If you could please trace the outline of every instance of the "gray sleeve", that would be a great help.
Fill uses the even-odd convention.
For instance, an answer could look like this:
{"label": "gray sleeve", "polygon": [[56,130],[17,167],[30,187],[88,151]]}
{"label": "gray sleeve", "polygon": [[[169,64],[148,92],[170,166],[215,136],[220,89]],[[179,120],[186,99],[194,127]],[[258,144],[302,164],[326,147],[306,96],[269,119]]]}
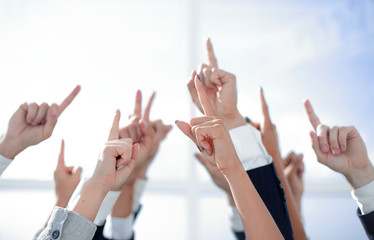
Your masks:
{"label": "gray sleeve", "polygon": [[42,228],[37,231],[37,232],[34,236],[33,240],[37,240],[39,236],[42,232],[44,229],[45,228]]}
{"label": "gray sleeve", "polygon": [[65,208],[55,207],[52,213],[47,226],[41,233],[37,239],[40,240],[48,240],[52,239],[61,240],[86,240],[84,239],[91,240],[94,235],[96,230],[96,226],[93,222],[82,216],[76,213]]}

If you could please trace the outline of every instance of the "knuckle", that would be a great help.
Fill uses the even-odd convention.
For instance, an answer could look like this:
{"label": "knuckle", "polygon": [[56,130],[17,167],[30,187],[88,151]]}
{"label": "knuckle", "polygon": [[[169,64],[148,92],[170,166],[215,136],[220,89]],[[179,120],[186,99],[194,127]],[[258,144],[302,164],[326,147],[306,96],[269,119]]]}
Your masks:
{"label": "knuckle", "polygon": [[216,124],[221,125],[219,126],[223,127],[225,123],[224,120],[220,119],[217,119],[215,120]]}
{"label": "knuckle", "polygon": [[44,102],[39,106],[43,108],[47,108],[50,106],[46,103]]}
{"label": "knuckle", "polygon": [[38,104],[35,102],[33,102],[29,104],[29,106],[34,108],[38,107]]}

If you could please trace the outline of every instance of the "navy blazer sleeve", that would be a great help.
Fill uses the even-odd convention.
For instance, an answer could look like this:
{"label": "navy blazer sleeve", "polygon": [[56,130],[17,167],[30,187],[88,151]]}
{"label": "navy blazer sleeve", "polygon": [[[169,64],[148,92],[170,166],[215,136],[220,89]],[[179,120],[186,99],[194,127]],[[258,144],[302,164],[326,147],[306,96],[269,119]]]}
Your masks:
{"label": "navy blazer sleeve", "polygon": [[362,215],[360,210],[358,207],[357,211],[357,215],[359,218],[362,224],[369,239],[374,240],[374,211],[368,214]]}
{"label": "navy blazer sleeve", "polygon": [[[275,168],[274,163],[261,167],[246,171],[258,193],[274,220],[283,236],[287,240],[294,240],[293,232],[290,220],[284,191],[282,187]],[[244,232],[234,232],[235,236],[237,240],[242,240],[246,239]]]}
{"label": "navy blazer sleeve", "polygon": [[233,231],[235,236],[237,240],[246,240],[246,237],[245,232],[241,232]]}

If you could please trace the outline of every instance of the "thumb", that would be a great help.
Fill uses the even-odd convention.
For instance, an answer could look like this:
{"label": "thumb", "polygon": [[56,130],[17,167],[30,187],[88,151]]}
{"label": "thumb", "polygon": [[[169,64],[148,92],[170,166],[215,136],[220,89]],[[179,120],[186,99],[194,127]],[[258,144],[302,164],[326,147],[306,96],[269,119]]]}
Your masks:
{"label": "thumb", "polygon": [[288,167],[292,162],[295,156],[295,154],[292,150],[292,153],[291,151],[283,161],[283,164],[284,168]]}
{"label": "thumb", "polygon": [[55,126],[57,122],[58,114],[57,110],[58,108],[57,104],[53,104],[48,110],[46,120],[46,122],[43,128],[43,131],[45,139],[49,138],[51,136]]}
{"label": "thumb", "polygon": [[183,121],[176,120],[175,123],[180,130],[196,144],[196,139],[193,135],[192,133],[190,124],[187,123]]}
{"label": "thumb", "polygon": [[139,153],[140,147],[139,149],[139,145],[140,144],[137,143],[133,144],[132,150],[132,154],[131,159],[136,160],[137,160]]}
{"label": "thumb", "polygon": [[301,162],[301,159],[299,158],[294,158],[294,160],[290,162],[290,164],[286,167],[285,171],[292,176],[292,175],[296,175],[296,173]]}
{"label": "thumb", "polygon": [[317,157],[317,160],[320,161],[323,159],[324,153],[322,152],[321,151],[319,147],[319,141],[317,136],[315,132],[311,131],[310,130],[310,135],[312,143],[312,147]]}
{"label": "thumb", "polygon": [[164,127],[164,132],[166,136],[168,133],[169,133],[173,126],[171,125],[167,125]]}
{"label": "thumb", "polygon": [[72,172],[74,176],[79,176],[79,178],[80,178],[82,171],[82,167],[76,167],[78,168],[74,168]]}

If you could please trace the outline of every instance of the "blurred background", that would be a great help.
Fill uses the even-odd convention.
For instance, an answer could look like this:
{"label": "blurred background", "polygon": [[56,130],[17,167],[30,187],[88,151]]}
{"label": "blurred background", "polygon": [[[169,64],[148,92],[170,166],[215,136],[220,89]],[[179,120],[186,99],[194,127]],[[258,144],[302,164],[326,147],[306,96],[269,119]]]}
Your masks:
{"label": "blurred background", "polygon": [[[237,75],[239,107],[241,113],[255,121],[261,121],[258,87],[263,86],[273,121],[277,126],[283,157],[291,150],[303,153],[306,167],[305,178],[306,185],[302,205],[303,218],[307,234],[312,239],[366,239],[356,214],[357,205],[350,196],[350,188],[343,177],[318,164],[311,148],[308,133],[311,129],[302,104],[304,98],[310,99],[321,120],[329,125],[353,125],[357,127],[367,145],[370,159],[374,158],[374,135],[372,105],[374,99],[374,0],[265,1],[177,0],[120,0],[94,1],[0,0],[0,106],[1,110],[0,129],[4,133],[10,117],[22,102],[61,102],[78,83],[82,86],[82,90],[69,108],[62,114],[51,138],[35,147],[31,147],[18,156],[0,180],[0,239],[31,239],[33,235],[45,222],[54,204],[53,172],[57,161],[61,138],[65,139],[65,160],[68,165],[82,165],[86,177],[92,173],[100,150],[107,137],[116,108],[122,111],[121,124],[126,124],[126,116],[132,112],[136,89],[142,89],[144,103],[155,89],[157,93],[151,113],[151,120],[160,118],[171,125],[176,120],[186,120],[199,114],[191,103],[186,84],[191,71],[205,60],[205,39],[211,36],[219,67]],[[194,157],[195,148],[175,127],[162,145],[157,158],[149,171],[149,184],[142,200],[143,208],[135,225],[137,239],[233,239],[226,211],[227,202],[223,193],[215,188],[207,174]]]}

